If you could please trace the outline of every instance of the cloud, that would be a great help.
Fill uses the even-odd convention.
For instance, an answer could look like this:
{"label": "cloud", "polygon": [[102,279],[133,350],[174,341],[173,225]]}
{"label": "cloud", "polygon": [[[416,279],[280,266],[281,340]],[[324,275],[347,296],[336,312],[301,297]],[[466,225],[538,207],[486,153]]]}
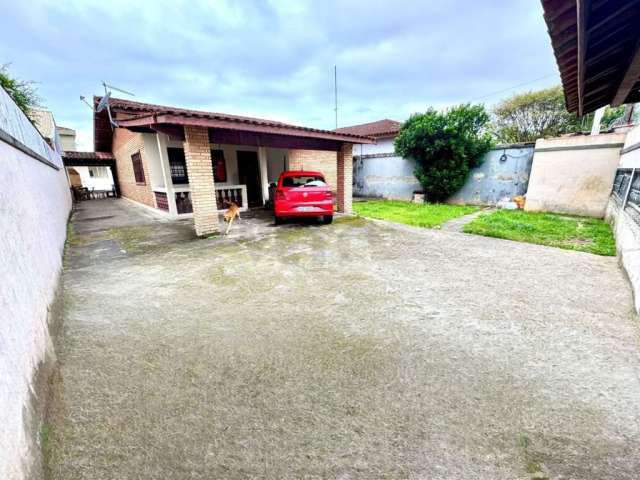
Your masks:
{"label": "cloud", "polygon": [[[439,108],[476,98],[556,71],[539,3],[526,0],[508,2],[460,0],[444,2],[297,1],[227,1],[87,2],[83,1],[10,3],[4,6],[0,24],[0,62],[12,62],[12,71],[21,78],[37,80],[43,97],[59,123],[86,132],[91,132],[91,111],[77,99],[81,95],[101,94],[100,81],[105,80],[132,92],[142,101],[281,119],[318,128],[334,128],[333,66],[338,65],[339,115],[341,126],[387,117],[402,120],[413,112],[431,106]],[[532,85],[534,89],[559,82],[557,76]],[[483,101],[494,102],[501,96],[493,96]]]}

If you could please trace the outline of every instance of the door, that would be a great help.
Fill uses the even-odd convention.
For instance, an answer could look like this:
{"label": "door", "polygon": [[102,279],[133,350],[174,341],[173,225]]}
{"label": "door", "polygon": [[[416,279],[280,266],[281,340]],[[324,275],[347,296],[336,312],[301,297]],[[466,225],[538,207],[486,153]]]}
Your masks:
{"label": "door", "polygon": [[257,152],[253,151],[237,151],[237,156],[239,183],[246,185],[247,193],[248,206],[251,207],[261,206],[263,204],[262,189],[258,156]]}

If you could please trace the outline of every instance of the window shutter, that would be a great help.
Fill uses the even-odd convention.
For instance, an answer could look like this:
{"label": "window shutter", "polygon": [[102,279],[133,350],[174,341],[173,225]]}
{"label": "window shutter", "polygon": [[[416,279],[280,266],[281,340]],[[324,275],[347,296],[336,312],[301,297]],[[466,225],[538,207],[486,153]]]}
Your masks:
{"label": "window shutter", "polygon": [[141,184],[146,184],[144,172],[142,163],[141,154],[138,152],[131,156],[134,174],[135,179],[136,183]]}

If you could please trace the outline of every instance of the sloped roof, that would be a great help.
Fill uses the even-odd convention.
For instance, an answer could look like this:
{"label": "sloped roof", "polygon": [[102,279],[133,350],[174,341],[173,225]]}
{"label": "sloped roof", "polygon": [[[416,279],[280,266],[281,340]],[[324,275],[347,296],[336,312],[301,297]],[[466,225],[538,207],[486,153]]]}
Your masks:
{"label": "sloped roof", "polygon": [[[192,125],[200,125],[212,128],[220,128],[304,137],[355,143],[374,143],[371,138],[355,134],[338,132],[295,125],[266,119],[190,109],[146,103],[116,98],[111,98],[109,102],[111,111],[115,113],[126,114],[126,118],[118,120],[118,124],[124,128],[163,124]],[[94,114],[94,135],[96,150],[103,150],[107,148],[106,136],[110,140],[110,129],[106,109],[101,112]],[[98,104],[102,97],[94,97],[94,105]]]}
{"label": "sloped roof", "polygon": [[632,103],[640,101],[640,18],[640,0],[542,0],[544,15],[562,81],[567,109],[580,115],[586,114],[609,104],[615,106],[625,103]]}
{"label": "sloped roof", "polygon": [[346,127],[342,127],[335,130],[337,132],[371,137],[378,138],[388,136],[395,136],[399,131],[401,126],[400,122],[388,119],[383,119],[377,121]]}
{"label": "sloped roof", "polygon": [[63,159],[82,160],[86,159],[89,160],[102,160],[109,161],[115,159],[111,152],[98,152],[76,151],[66,151],[62,155]]}

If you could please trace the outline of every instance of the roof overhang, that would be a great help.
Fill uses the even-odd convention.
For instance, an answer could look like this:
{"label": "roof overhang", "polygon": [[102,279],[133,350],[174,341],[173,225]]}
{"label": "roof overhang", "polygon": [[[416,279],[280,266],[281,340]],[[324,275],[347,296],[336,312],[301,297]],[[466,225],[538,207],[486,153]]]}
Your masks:
{"label": "roof overhang", "polygon": [[68,167],[73,166],[109,166],[114,164],[115,159],[110,152],[95,152],[73,151],[65,151],[62,155],[64,165]]}
{"label": "roof overhang", "polygon": [[607,105],[617,106],[626,103],[634,103],[640,101],[640,21],[640,0],[613,1],[609,0],[542,0],[544,14],[564,89],[566,106],[569,111],[582,115]]}
{"label": "roof overhang", "polygon": [[268,134],[307,138],[313,138],[343,142],[356,143],[375,143],[374,139],[370,137],[366,137],[342,134],[337,132],[332,132],[298,128],[293,126],[280,126],[256,125],[221,119],[189,117],[179,115],[163,114],[153,114],[145,116],[122,120],[117,121],[119,127],[127,128],[134,127],[147,127],[152,128],[157,125],[166,125],[199,126],[216,129],[234,130],[248,132],[254,132]]}
{"label": "roof overhang", "polygon": [[[110,99],[111,111],[116,120],[118,127],[141,132],[162,132],[174,137],[184,138],[183,127],[188,126],[198,126],[208,128],[211,136],[215,138],[217,143],[234,140],[248,142],[243,144],[262,146],[277,146],[281,148],[301,148],[337,150],[342,143],[376,143],[375,138],[366,136],[304,127],[268,120],[225,114],[199,111],[141,103],[118,99]],[[112,129],[107,110],[100,112],[94,112],[94,150],[107,150],[111,149]],[[94,103],[100,100],[96,97]]]}

